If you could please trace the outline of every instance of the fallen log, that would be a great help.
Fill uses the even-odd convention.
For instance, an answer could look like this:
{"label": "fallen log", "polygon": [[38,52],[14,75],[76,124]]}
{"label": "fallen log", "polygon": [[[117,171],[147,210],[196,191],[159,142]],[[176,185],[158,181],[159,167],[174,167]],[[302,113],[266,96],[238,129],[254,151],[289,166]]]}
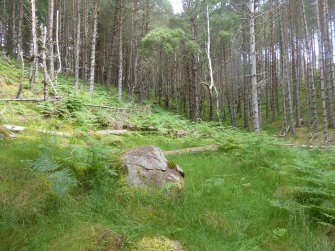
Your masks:
{"label": "fallen log", "polygon": [[132,112],[134,111],[139,112],[147,112],[148,110],[144,108],[145,109],[140,108],[126,107],[119,107],[104,105],[85,104],[83,105],[85,106],[95,108],[105,109],[117,111]]}
{"label": "fallen log", "polygon": [[102,135],[102,136],[107,135],[122,135],[127,133],[129,131],[125,130],[101,130],[103,131],[99,131],[95,132],[95,134]]}
{"label": "fallen log", "polygon": [[[194,154],[206,152],[210,152],[217,151],[220,149],[220,145],[216,144],[212,144],[207,146],[190,148],[181,149],[166,151],[164,151],[165,156],[166,155],[177,155],[190,154]],[[296,148],[315,149],[329,149],[329,146],[320,146],[306,145],[286,144],[274,144],[274,145],[282,147],[292,148]]]}
{"label": "fallen log", "polygon": [[[0,99],[0,102],[43,102],[45,101],[44,98],[21,98],[19,99],[15,98],[11,98],[9,99]],[[62,97],[56,96],[57,97],[53,97],[53,98],[48,100],[47,102],[55,102],[59,101]]]}
{"label": "fallen log", "polygon": [[331,147],[329,146],[324,146],[326,145],[321,146],[313,145],[307,145],[291,144],[273,144],[276,146],[291,148],[298,148],[315,149],[327,149]]}
{"label": "fallen log", "polygon": [[45,130],[37,129],[34,131],[42,133],[49,135],[56,136],[66,137],[70,137],[76,134],[77,133],[69,132],[63,132],[51,131]]}
{"label": "fallen log", "polygon": [[20,99],[14,98],[10,99],[0,99],[0,102],[41,102],[45,100],[42,98],[22,98]]}
{"label": "fallen log", "polygon": [[[80,133],[74,132],[64,132],[52,131],[40,129],[30,129],[33,131],[50,135],[54,136],[69,137],[77,135],[81,134]],[[108,135],[122,135],[127,133],[129,131],[125,130],[101,130],[103,131],[98,131],[90,133],[89,134]],[[19,133],[23,132],[29,128],[13,125],[3,125],[3,127],[9,131],[17,133]]]}
{"label": "fallen log", "polygon": [[144,109],[136,108],[128,107],[130,108],[124,107],[116,107],[104,105],[87,104],[84,104],[84,106],[96,108],[108,109],[112,110],[129,111],[144,111]]}
{"label": "fallen log", "polygon": [[10,131],[15,133],[19,133],[25,131],[26,128],[21,126],[11,125],[7,125],[5,124],[1,126],[5,127],[4,128]]}
{"label": "fallen log", "polygon": [[[54,136],[69,137],[78,135],[82,135],[82,133],[74,132],[62,132],[43,130],[37,130],[35,131],[39,132]],[[107,130],[105,131],[97,131],[89,132],[88,134],[90,135],[95,134],[103,136],[110,135],[115,135],[117,136],[126,134],[129,131],[125,130]]]}
{"label": "fallen log", "polygon": [[164,151],[164,154],[167,155],[175,155],[190,154],[194,153],[194,154],[198,153],[209,152],[217,151],[220,149],[220,145],[217,144],[213,144],[211,145],[199,147],[189,148],[173,150],[168,151]]}
{"label": "fallen log", "polygon": [[[9,131],[16,133],[21,133],[25,131],[26,131],[27,128],[25,127],[13,125],[6,125],[6,124],[2,126]],[[40,129],[36,129],[32,131],[34,131],[47,134],[58,136],[71,136],[72,134],[73,133],[63,132],[49,131]]]}

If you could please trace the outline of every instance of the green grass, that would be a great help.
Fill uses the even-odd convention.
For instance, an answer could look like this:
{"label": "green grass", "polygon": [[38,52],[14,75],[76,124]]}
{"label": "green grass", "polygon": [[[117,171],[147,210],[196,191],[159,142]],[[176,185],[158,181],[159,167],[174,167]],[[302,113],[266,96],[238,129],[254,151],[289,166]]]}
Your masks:
{"label": "green grass", "polygon": [[[92,99],[83,89],[81,97],[76,98],[69,95],[73,79],[61,77],[60,88],[65,100],[56,104],[0,103],[0,111],[5,110],[4,115],[7,120],[2,122],[61,131],[79,131],[78,135],[67,138],[46,136],[29,129],[15,140],[0,140],[0,250],[135,250],[137,243],[145,237],[164,237],[181,242],[186,250],[246,250],[311,250],[335,250],[334,232],[335,226],[335,153],[333,148],[326,151],[283,148],[285,141],[264,133],[256,134],[221,127],[214,123],[193,123],[150,104],[146,113],[120,113],[84,107],[84,103],[129,107],[129,102],[118,103],[115,89],[107,93],[103,87],[97,86],[95,95]],[[220,144],[220,152],[171,156],[168,160],[179,165],[186,171],[185,190],[172,195],[162,191],[139,191],[129,188],[125,183],[124,174],[118,157],[127,149],[143,145],[155,145],[167,150],[214,144]],[[14,62],[1,60],[0,64],[1,74],[1,97],[7,97],[15,93],[18,68]],[[140,128],[154,127],[158,130],[154,132],[139,131],[125,136],[98,136],[86,132],[117,127],[121,125],[131,125]],[[25,89],[26,95],[41,96],[38,83],[33,91]],[[11,78],[12,84],[5,83]],[[178,136],[178,131],[185,135]]]}
{"label": "green grass", "polygon": [[[303,173],[298,174],[297,165],[301,168],[314,167],[318,170],[330,170],[335,161],[332,153],[310,152],[303,150],[290,150],[255,142],[237,149],[208,154],[188,155],[170,157],[170,160],[182,166],[186,170],[185,191],[168,198],[163,192],[151,193],[130,190],[121,183],[118,176],[107,176],[104,167],[117,172],[116,164],[104,154],[96,157],[93,164],[90,158],[80,158],[68,149],[59,148],[53,144],[53,140],[46,138],[41,141],[29,141],[1,142],[0,146],[3,154],[0,159],[1,167],[1,195],[0,248],[6,250],[13,248],[31,250],[83,250],[87,247],[94,246],[107,229],[117,236],[126,236],[129,248],[144,236],[164,236],[181,241],[188,250],[334,250],[333,236],[327,236],[328,227],[318,224],[319,219],[296,202],[297,188],[306,187],[308,182],[298,179],[304,177]],[[34,170],[27,160],[36,161],[45,151],[61,168],[69,168],[71,176],[78,179],[79,183],[65,194],[59,195],[53,188],[52,182],[44,172]],[[90,182],[99,176],[99,182],[88,187],[73,170],[78,161],[82,166],[99,167],[99,173],[87,178]],[[147,143],[158,143],[153,136]],[[289,207],[281,207],[279,203],[292,205]],[[184,146],[176,143],[175,148]],[[330,191],[334,192],[334,187],[329,187]],[[70,242],[71,238],[75,239],[76,243]],[[326,157],[328,161],[322,161]]]}

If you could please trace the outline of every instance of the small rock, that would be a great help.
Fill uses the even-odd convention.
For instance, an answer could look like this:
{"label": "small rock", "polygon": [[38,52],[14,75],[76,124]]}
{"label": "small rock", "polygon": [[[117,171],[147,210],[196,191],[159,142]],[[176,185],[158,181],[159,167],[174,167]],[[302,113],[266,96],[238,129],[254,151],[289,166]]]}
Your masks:
{"label": "small rock", "polygon": [[125,130],[100,130],[102,131],[98,131],[97,134],[104,136],[105,135],[122,135],[127,133],[129,131]]}
{"label": "small rock", "polygon": [[169,238],[163,237],[145,237],[137,243],[135,250],[140,251],[159,251],[157,250],[164,251],[183,251],[185,250],[180,242],[168,239]]}

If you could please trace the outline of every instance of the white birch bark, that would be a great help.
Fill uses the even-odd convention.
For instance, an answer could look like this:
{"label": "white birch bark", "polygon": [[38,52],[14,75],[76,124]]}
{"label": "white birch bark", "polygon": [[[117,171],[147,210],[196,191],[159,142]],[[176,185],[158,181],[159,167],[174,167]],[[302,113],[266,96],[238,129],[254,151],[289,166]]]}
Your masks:
{"label": "white birch bark", "polygon": [[250,35],[250,52],[251,74],[251,86],[252,108],[252,113],[253,127],[255,132],[259,132],[260,130],[260,124],[258,106],[258,93],[257,88],[258,90],[257,75],[256,49],[255,32],[255,4],[254,0],[250,0],[249,3],[250,17],[249,29]]}
{"label": "white birch bark", "polygon": [[219,95],[217,89],[215,85],[213,73],[212,61],[211,56],[211,42],[210,23],[209,8],[207,4],[206,8],[207,24],[207,35],[208,39],[207,44],[207,55],[209,68],[210,80],[210,87],[209,85],[210,93],[211,98],[213,98],[213,91],[215,92],[216,104],[217,119],[220,121],[220,114],[219,99]]}
{"label": "white birch bark", "polygon": [[43,72],[44,80],[43,78],[44,86],[44,100],[47,101],[48,101],[49,95],[48,80],[47,65],[46,46],[47,28],[42,26],[41,25],[42,43],[42,58]]}
{"label": "white birch bark", "polygon": [[37,57],[37,40],[36,21],[36,2],[35,0],[31,0],[31,14],[32,42],[32,59],[33,59],[30,65],[30,87],[32,87],[32,84],[35,83],[36,76],[37,72],[37,66],[38,62]]}
{"label": "white birch bark", "polygon": [[24,8],[22,0],[20,1],[19,16],[18,32],[17,41],[17,49],[18,51],[17,56],[17,60],[21,60],[22,41],[23,26],[23,22]]}
{"label": "white birch bark", "polygon": [[54,0],[49,0],[48,3],[48,46],[48,55],[50,71],[50,77],[52,82],[54,79],[55,74],[54,59],[54,49],[53,36],[53,32],[54,24],[53,26],[54,20]]}
{"label": "white birch bark", "polygon": [[74,84],[75,92],[77,93],[79,90],[79,70],[80,44],[80,35],[81,23],[80,6],[80,2],[81,1],[77,0],[76,8],[77,18],[76,31],[75,50],[75,70],[74,68],[75,74],[75,80]]}
{"label": "white birch bark", "polygon": [[93,95],[94,89],[95,72],[96,50],[97,29],[98,16],[98,12],[99,0],[94,0],[93,7],[93,29],[91,49],[91,60],[90,71],[89,90],[90,94]]}
{"label": "white birch bark", "polygon": [[123,75],[123,47],[122,49],[123,43],[122,45],[123,39],[122,41],[123,33],[123,0],[120,0],[120,11],[119,30],[119,64],[118,83],[118,97],[119,101],[122,101],[122,93],[123,85],[122,81]]}
{"label": "white birch bark", "polygon": [[57,52],[58,64],[58,68],[56,72],[55,79],[55,87],[58,91],[58,75],[61,73],[62,69],[62,63],[60,50],[59,37],[59,26],[60,21],[59,16],[59,12],[57,9],[56,18],[56,46]]}

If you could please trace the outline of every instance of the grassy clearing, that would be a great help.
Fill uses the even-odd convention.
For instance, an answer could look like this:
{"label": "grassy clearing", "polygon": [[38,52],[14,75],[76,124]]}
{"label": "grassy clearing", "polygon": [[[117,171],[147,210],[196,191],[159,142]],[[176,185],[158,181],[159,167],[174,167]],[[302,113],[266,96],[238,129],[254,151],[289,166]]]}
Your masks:
{"label": "grassy clearing", "polygon": [[[135,250],[149,243],[163,246],[164,237],[181,242],[186,250],[321,250],[330,251],[335,249],[335,171],[335,149],[324,151],[317,150],[289,149],[278,146],[285,141],[277,140],[265,133],[258,135],[219,127],[215,124],[206,123],[194,124],[158,107],[152,107],[145,113],[115,113],[99,109],[89,109],[82,104],[88,103],[127,107],[128,103],[118,104],[114,90],[107,94],[99,87],[93,99],[84,92],[80,99],[67,94],[73,79],[62,78],[60,84],[64,101],[51,105],[18,103],[0,104],[0,111],[5,110],[6,123],[26,125],[30,128],[43,128],[62,131],[77,131],[82,133],[68,138],[45,136],[28,131],[15,140],[0,140],[0,250]],[[170,156],[169,160],[183,167],[186,172],[185,191],[169,197],[164,191],[151,192],[133,190],[126,186],[118,156],[127,149],[142,145],[156,145],[166,150],[213,144],[220,144],[220,152],[192,155]],[[143,131],[121,136],[99,136],[86,134],[91,130],[116,128],[125,126],[154,127],[158,130],[154,132]],[[7,66],[15,63],[7,61],[0,63],[2,79],[10,79],[14,84],[1,83],[2,96],[15,93],[15,79],[19,77],[12,73],[13,69]],[[40,95],[37,84],[33,92],[25,90],[26,95]],[[175,135],[180,131],[184,136]]]}
{"label": "grassy clearing", "polygon": [[[3,154],[0,159],[1,167],[1,198],[0,247],[5,250],[12,248],[32,250],[86,250],[90,247],[99,246],[99,238],[107,233],[116,238],[126,238],[127,248],[132,249],[138,240],[146,236],[165,236],[175,240],[180,240],[188,250],[334,250],[334,236],[329,233],[332,222],[321,217],[325,211],[308,208],[311,204],[308,200],[320,199],[325,204],[332,203],[333,199],[328,201],[317,193],[302,194],[308,187],[317,191],[299,168],[306,170],[310,168],[324,172],[330,171],[335,162],[333,153],[308,152],[304,150],[289,150],[256,143],[238,148],[209,154],[189,155],[170,157],[170,160],[182,166],[186,172],[185,192],[167,198],[164,192],[148,193],[131,190],[124,186],[114,157],[102,153],[93,159],[84,157],[87,153],[74,153],[71,149],[57,148],[51,139],[46,138],[41,141],[28,141],[1,142],[0,146]],[[77,182],[69,187],[66,182],[54,180],[49,175],[64,169],[68,170],[68,176]],[[334,195],[333,176],[325,183],[328,187],[319,187]],[[52,166],[51,159],[57,164],[57,169],[38,169]],[[66,189],[66,193],[60,193],[56,186]],[[42,163],[41,157],[47,153],[48,159]],[[108,237],[109,244],[115,240]],[[299,201],[304,194],[305,201]],[[154,144],[158,142],[153,139],[150,143]],[[324,207],[334,208],[332,204]],[[174,146],[183,147],[182,143]],[[322,161],[326,157],[328,162]]]}

